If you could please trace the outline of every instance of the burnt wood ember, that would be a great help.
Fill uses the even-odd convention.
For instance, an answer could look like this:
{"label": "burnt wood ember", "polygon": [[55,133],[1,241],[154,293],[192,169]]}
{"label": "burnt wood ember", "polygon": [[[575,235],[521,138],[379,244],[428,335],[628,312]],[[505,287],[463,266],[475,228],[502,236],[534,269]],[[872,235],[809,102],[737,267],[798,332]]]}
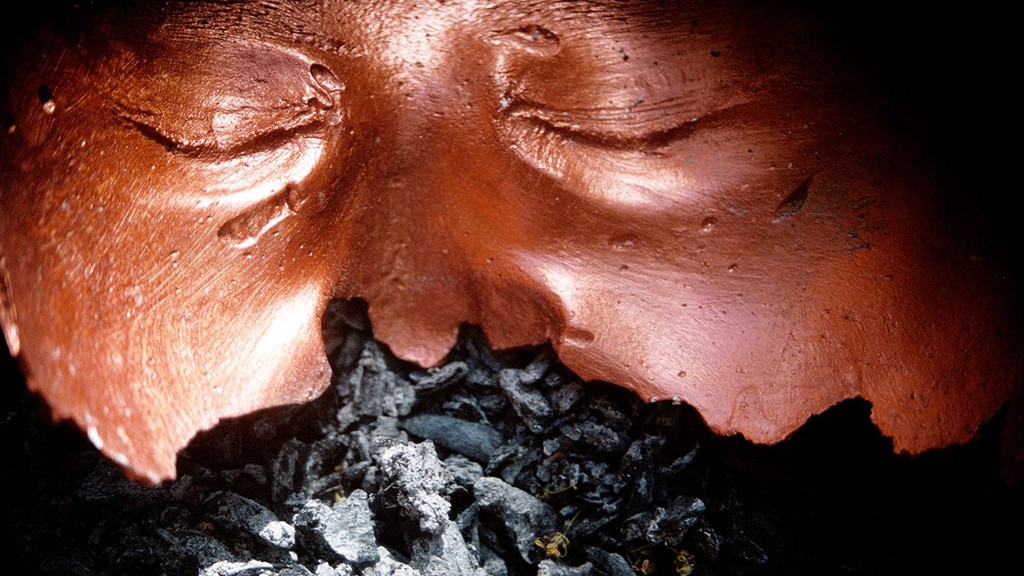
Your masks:
{"label": "burnt wood ember", "polygon": [[[867,406],[858,401],[837,406],[786,442],[769,448],[711,434],[691,407],[667,403],[645,404],[622,389],[606,385],[584,386],[544,348],[493,353],[477,331],[467,330],[445,363],[427,371],[399,361],[364,333],[353,332],[334,346],[337,371],[328,395],[298,410],[275,410],[226,423],[201,437],[180,459],[181,478],[151,489],[132,482],[69,427],[50,425],[37,400],[18,387],[5,388],[1,434],[4,488],[2,495],[4,562],[19,574],[149,574],[221,576],[443,576],[585,576],[775,574],[997,574],[1012,561],[1023,535],[1021,489],[1006,489],[999,480],[998,419],[970,444],[912,458],[892,455],[891,444],[869,423]],[[513,378],[532,396],[552,407],[543,430],[534,431],[533,412],[518,410],[505,382]],[[444,441],[444,426],[453,433],[480,431],[483,441]],[[598,430],[614,439],[600,442]]]}

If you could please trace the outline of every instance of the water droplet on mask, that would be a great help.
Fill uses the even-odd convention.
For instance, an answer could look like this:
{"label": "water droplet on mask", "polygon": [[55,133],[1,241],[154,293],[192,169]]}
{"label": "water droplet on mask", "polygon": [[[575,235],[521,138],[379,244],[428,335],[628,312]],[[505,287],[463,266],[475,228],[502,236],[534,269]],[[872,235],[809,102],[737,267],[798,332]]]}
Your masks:
{"label": "water droplet on mask", "polygon": [[591,345],[595,339],[595,335],[591,332],[587,330],[571,327],[563,333],[563,342],[566,344],[573,345],[579,347],[585,347]]}
{"label": "water droplet on mask", "polygon": [[718,218],[708,216],[701,223],[701,230],[705,232],[710,231],[718,222]]}
{"label": "water droplet on mask", "polygon": [[289,185],[286,189],[224,223],[217,232],[219,238],[236,248],[246,248],[254,245],[259,238],[295,211],[303,203],[296,186]]}
{"label": "water droplet on mask", "polygon": [[309,199],[310,195],[302,192],[302,189],[298,186],[291,184],[286,187],[285,194],[285,200],[289,209],[293,212],[297,212],[306,204]]}
{"label": "water droplet on mask", "polygon": [[141,286],[137,285],[133,285],[125,290],[125,296],[131,300],[135,307],[140,307],[144,303],[145,299]]}
{"label": "water droplet on mask", "polygon": [[682,400],[680,396],[676,395],[671,398],[671,403],[674,405],[678,405],[682,404]]}
{"label": "water droplet on mask", "polygon": [[632,249],[636,246],[638,239],[636,235],[628,233],[618,234],[614,235],[608,239],[609,246],[616,250],[623,251]]}
{"label": "water droplet on mask", "polygon": [[728,266],[728,271],[731,272],[735,272],[738,268],[738,264],[734,263],[733,263]]}
{"label": "water droplet on mask", "polygon": [[490,40],[495,43],[509,45],[542,56],[553,56],[560,48],[560,38],[553,32],[539,25],[529,25],[516,29],[497,33]]}
{"label": "water droplet on mask", "polygon": [[53,98],[52,90],[47,85],[40,85],[37,92],[43,112],[48,115],[53,114],[56,110],[56,104]]}
{"label": "water droplet on mask", "polygon": [[13,301],[13,296],[11,292],[11,282],[6,262],[6,258],[0,253],[0,318],[4,319],[1,328],[6,338],[9,350],[12,356],[17,356],[20,352],[20,334],[16,324],[17,314]]}
{"label": "water droplet on mask", "polygon": [[687,376],[687,371],[683,370],[682,370],[677,373],[678,378],[679,377],[682,378]]}

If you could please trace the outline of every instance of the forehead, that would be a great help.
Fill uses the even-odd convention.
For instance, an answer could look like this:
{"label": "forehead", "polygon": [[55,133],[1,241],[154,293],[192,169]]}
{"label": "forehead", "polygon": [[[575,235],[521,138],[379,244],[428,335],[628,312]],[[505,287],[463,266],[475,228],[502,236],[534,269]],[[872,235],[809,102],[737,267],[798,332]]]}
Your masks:
{"label": "forehead", "polygon": [[721,2],[601,1],[482,2],[477,0],[457,0],[433,3],[328,0],[324,2],[295,2],[276,5],[271,9],[252,3],[225,3],[186,2],[167,6],[153,2],[139,3],[130,11],[116,13],[115,19],[134,22],[136,28],[106,28],[107,33],[166,38],[170,40],[206,36],[213,38],[229,35],[252,37],[275,38],[293,43],[315,43],[319,37],[321,46],[345,49],[352,44],[368,43],[377,49],[387,48],[386,37],[406,35],[428,35],[435,42],[462,36],[472,36],[519,26],[540,26],[574,40],[600,43],[611,40],[671,44],[678,44],[699,38],[719,36],[718,40],[736,39],[738,35],[783,36],[794,34],[794,25],[808,18],[797,18],[798,7],[782,3],[770,3],[753,0],[730,0]]}

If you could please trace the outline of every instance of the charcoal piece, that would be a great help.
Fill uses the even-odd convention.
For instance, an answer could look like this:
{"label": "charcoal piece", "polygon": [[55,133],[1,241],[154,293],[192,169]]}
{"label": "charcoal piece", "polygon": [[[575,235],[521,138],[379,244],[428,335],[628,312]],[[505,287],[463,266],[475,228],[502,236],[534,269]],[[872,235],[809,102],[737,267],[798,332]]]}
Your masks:
{"label": "charcoal piece", "polygon": [[[465,407],[464,410],[472,410],[480,415],[473,419],[479,420],[488,415],[504,415],[508,413],[509,406],[508,401],[503,393],[488,393],[481,388],[474,388],[471,395],[459,396],[459,402]],[[453,415],[459,416],[459,412],[453,412]]]}
{"label": "charcoal piece", "polygon": [[666,466],[659,470],[659,474],[663,476],[669,476],[680,472],[686,469],[691,463],[700,449],[700,444],[698,443],[686,454],[678,458],[671,462]]}
{"label": "charcoal piece", "polygon": [[374,565],[362,571],[364,576],[423,576],[419,571],[404,563],[393,558],[388,550],[383,547],[379,547],[377,551],[379,559]]}
{"label": "charcoal piece", "polygon": [[385,355],[378,344],[373,341],[367,341],[359,360],[348,376],[339,382],[338,389],[341,396],[348,398],[348,402],[354,407],[356,414],[366,417],[374,417],[383,415],[395,417],[407,415],[415,402],[416,394],[413,385],[388,367]]}
{"label": "charcoal piece", "polygon": [[586,552],[588,558],[598,573],[607,576],[636,576],[630,565],[621,555],[594,547],[587,547]]}
{"label": "charcoal piece", "polygon": [[425,576],[483,576],[475,556],[468,548],[466,543],[455,522],[449,521],[440,534],[432,538],[417,539],[413,544],[410,565]]}
{"label": "charcoal piece", "polygon": [[368,470],[371,466],[369,461],[357,461],[350,465],[346,465],[341,472],[341,484],[347,486],[358,485],[366,475]]}
{"label": "charcoal piece", "polygon": [[535,541],[539,538],[554,534],[559,528],[559,520],[556,512],[552,507],[530,494],[512,486],[498,478],[490,477],[482,477],[474,486],[474,494],[480,511],[496,517],[500,525],[495,528],[503,532],[513,543],[523,560],[532,563],[537,563]]}
{"label": "charcoal piece", "polygon": [[[547,396],[554,413],[560,416],[569,412],[579,401],[583,396],[585,392],[583,383],[573,380],[552,390]],[[551,380],[551,374],[545,382]]]}
{"label": "charcoal piece", "polygon": [[442,389],[449,385],[458,381],[463,378],[469,369],[465,362],[455,361],[437,367],[431,368],[425,371],[412,373],[409,377],[419,393],[430,392]]}
{"label": "charcoal piece", "polygon": [[705,558],[713,562],[718,558],[723,539],[714,529],[705,522],[701,522],[692,530],[694,545],[698,553]]}
{"label": "charcoal piece", "polygon": [[478,513],[478,506],[474,503],[457,515],[456,522],[466,539],[475,545],[478,539],[474,535],[479,522]]}
{"label": "charcoal piece", "polygon": [[542,393],[525,385],[520,378],[520,371],[512,369],[504,369],[499,372],[498,377],[499,385],[516,413],[534,434],[543,432],[552,415],[551,407]]}
{"label": "charcoal piece", "polygon": [[570,566],[558,563],[549,559],[541,560],[538,566],[537,576],[591,576],[594,572],[593,566],[589,561],[579,566]]}
{"label": "charcoal piece", "polygon": [[379,457],[379,468],[382,475],[382,484],[390,486],[395,495],[396,503],[413,517],[418,519],[421,530],[430,534],[438,534],[447,526],[450,503],[440,495],[447,485],[453,481],[438,459],[433,445],[429,440],[419,444],[403,443],[393,444],[383,450]]}
{"label": "charcoal piece", "polygon": [[266,562],[255,560],[243,561],[233,561],[223,560],[215,563],[203,569],[199,572],[199,576],[253,576],[276,573],[272,564]]}
{"label": "charcoal piece", "polygon": [[349,433],[349,451],[353,461],[357,462],[362,461],[369,461],[373,453],[374,453],[370,436],[362,428]]}
{"label": "charcoal piece", "polygon": [[295,516],[293,522],[305,538],[309,540],[317,551],[333,558],[341,559],[356,566],[362,566],[376,562],[378,558],[376,540],[373,530],[373,516],[370,510],[367,494],[361,490],[355,490],[345,499],[331,507],[317,500],[309,500]]}
{"label": "charcoal piece", "polygon": [[361,421],[361,416],[357,412],[357,408],[353,404],[345,403],[335,412],[335,425],[340,432],[347,432],[356,424]]}
{"label": "charcoal piece", "polygon": [[460,454],[453,454],[444,460],[444,465],[457,485],[470,489],[483,475],[483,468],[477,463]]}
{"label": "charcoal piece", "polygon": [[347,571],[344,574],[326,562],[320,562],[315,569],[314,576],[351,576],[352,570],[348,565],[342,564],[338,565]]}
{"label": "charcoal piece", "polygon": [[467,357],[473,361],[474,367],[476,372],[488,372],[494,374],[505,367],[495,356],[485,336],[476,329],[470,329],[468,336],[463,342]]}
{"label": "charcoal piece", "polygon": [[542,446],[542,451],[546,457],[550,457],[558,451],[563,448],[563,442],[558,438],[550,438],[543,441]]}
{"label": "charcoal piece", "polygon": [[[90,536],[88,546],[96,565],[105,567],[102,572],[124,574],[159,572],[166,560],[160,557],[164,551],[174,565],[168,569],[187,567],[195,572],[198,566],[204,566],[233,557],[227,547],[212,537],[187,529],[182,530],[157,527],[153,530],[137,525],[125,525],[123,520],[111,518],[100,523]],[[67,563],[66,559],[60,558],[64,539],[71,535],[63,529],[58,537],[43,540],[29,536],[17,542],[17,548],[12,548],[5,559],[16,559],[34,557],[42,560],[51,569]],[[33,530],[33,527],[21,525],[19,529]],[[15,569],[4,573],[20,573]]]}
{"label": "charcoal piece", "polygon": [[660,437],[647,437],[633,442],[622,456],[620,464],[620,475],[629,478],[645,473],[649,470],[653,470],[655,458],[665,444],[665,439]]}
{"label": "charcoal piece", "polygon": [[595,389],[593,394],[587,394],[587,401],[585,405],[597,420],[603,420],[609,427],[620,430],[628,429],[636,420],[636,413],[637,403],[632,401],[632,398],[626,399],[624,390],[607,387]]}
{"label": "charcoal piece", "polygon": [[346,446],[345,439],[340,435],[331,433],[312,443],[306,443],[296,438],[291,439],[282,446],[271,466],[272,476],[271,497],[274,502],[283,504],[291,510],[299,508],[308,500],[331,486],[340,484],[341,474],[333,468],[341,458]]}
{"label": "charcoal piece", "polygon": [[[398,418],[390,416],[378,416],[368,427],[369,436],[374,442],[386,438],[391,439],[400,443],[408,443],[408,434],[399,428],[399,422]],[[379,449],[373,448],[379,453]]]}
{"label": "charcoal piece", "polygon": [[113,462],[104,459],[98,461],[75,492],[76,497],[86,502],[98,504],[110,502],[128,503],[133,507],[144,508],[167,496],[165,489],[148,489],[129,479],[123,473]]}
{"label": "charcoal piece", "polygon": [[290,549],[295,545],[295,530],[293,526],[281,520],[272,512],[257,502],[232,492],[222,491],[212,494],[210,502],[215,509],[212,516],[213,520],[222,526],[230,530],[244,530],[259,538],[266,543],[277,548]]}
{"label": "charcoal piece", "polygon": [[536,383],[538,387],[554,391],[561,387],[571,383],[576,382],[576,380],[568,378],[561,373],[552,371],[546,374],[543,379]]}
{"label": "charcoal piece", "polygon": [[631,475],[631,479],[628,483],[631,488],[628,494],[628,502],[625,508],[631,512],[637,510],[648,508],[653,502],[655,498],[654,493],[656,474],[653,466],[644,466],[635,470]]}
{"label": "charcoal piece", "polygon": [[[446,399],[441,406],[441,412],[452,417],[472,422],[489,421],[488,414],[498,413],[497,406],[503,411],[506,401],[501,395],[485,394],[477,396],[471,396],[464,393],[456,393]],[[490,405],[495,402],[498,406]]]}
{"label": "charcoal piece", "polygon": [[542,483],[549,494],[553,492],[562,492],[569,489],[573,489],[584,482],[585,476],[582,471],[579,463],[565,459],[557,460],[547,459],[538,464],[535,475],[538,481]]}
{"label": "charcoal piece", "polygon": [[742,534],[735,534],[726,538],[722,544],[720,551],[720,564],[728,573],[741,574],[753,573],[768,563],[768,557],[765,551],[757,544]]}
{"label": "charcoal piece", "polygon": [[416,436],[430,440],[437,444],[480,463],[487,463],[502,444],[502,438],[500,432],[485,424],[463,420],[444,415],[430,414],[423,414],[406,418],[402,423],[402,427],[408,432]]}
{"label": "charcoal piece", "polygon": [[560,429],[563,435],[575,441],[583,444],[601,453],[612,453],[624,451],[627,447],[626,441],[618,432],[609,427],[597,422],[588,420],[564,425]]}
{"label": "charcoal piece", "polygon": [[469,368],[465,374],[463,380],[464,385],[473,389],[488,389],[497,387],[497,379],[495,375],[498,370],[483,367],[481,362],[473,362],[468,364]]}
{"label": "charcoal piece", "polygon": [[227,485],[229,485],[237,491],[241,487],[246,486],[259,487],[266,486],[267,480],[267,472],[264,467],[256,464],[247,464],[242,468],[227,470],[223,471],[221,475]]}
{"label": "charcoal piece", "polygon": [[335,374],[345,372],[357,362],[370,335],[369,321],[366,311],[366,303],[358,300],[345,300],[337,299],[329,302],[323,316],[324,349]]}
{"label": "charcoal piece", "polygon": [[307,447],[302,441],[293,437],[282,445],[271,465],[271,497],[274,502],[283,503],[296,492],[301,483],[299,462],[307,452]]}
{"label": "charcoal piece", "polygon": [[536,465],[541,459],[543,455],[542,450],[529,447],[520,443],[515,437],[505,445],[498,449],[485,469],[485,473],[492,475],[500,474],[501,479],[510,484],[514,484],[525,469]]}
{"label": "charcoal piece", "polygon": [[555,358],[553,352],[550,348],[543,348],[531,362],[524,368],[518,371],[518,377],[521,383],[530,386],[534,385],[542,379],[548,372]]}
{"label": "charcoal piece", "polygon": [[501,559],[497,557],[492,557],[485,561],[482,567],[484,573],[488,576],[508,576],[508,571],[507,564]]}
{"label": "charcoal piece", "polygon": [[660,507],[656,508],[648,521],[645,534],[646,540],[652,544],[663,544],[675,548],[679,547],[689,530],[701,520],[705,511],[705,504],[701,499],[681,496],[674,500],[670,506],[664,508]]}
{"label": "charcoal piece", "polygon": [[606,526],[615,522],[619,521],[619,516],[615,514],[603,514],[605,515],[579,516],[570,528],[567,534],[571,541],[583,541]]}

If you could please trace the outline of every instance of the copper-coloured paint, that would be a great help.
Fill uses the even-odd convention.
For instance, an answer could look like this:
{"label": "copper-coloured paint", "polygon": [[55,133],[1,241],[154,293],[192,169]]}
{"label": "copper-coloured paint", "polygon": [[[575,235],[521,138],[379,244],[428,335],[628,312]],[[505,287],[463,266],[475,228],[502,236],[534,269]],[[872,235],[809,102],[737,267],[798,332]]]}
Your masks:
{"label": "copper-coloured paint", "polygon": [[899,450],[914,452],[965,440],[1009,398],[1021,359],[995,269],[947,229],[935,202],[946,184],[918,140],[888,126],[886,104],[813,16],[769,2],[452,2],[189,3],[76,13],[60,26],[45,27],[23,55],[3,111],[12,119],[0,141],[0,318],[9,347],[58,418],[72,418],[101,450],[137,478],[155,482],[175,476],[175,454],[198,432],[226,417],[314,398],[330,379],[320,327],[326,303],[333,297],[366,299],[375,334],[400,357],[427,366],[441,362],[463,323],[479,324],[497,348],[552,342],[562,361],[585,378],[616,382],[651,400],[676,398],[695,406],[715,431],[773,443],[842,399],[861,396],[873,403],[873,419]]}

